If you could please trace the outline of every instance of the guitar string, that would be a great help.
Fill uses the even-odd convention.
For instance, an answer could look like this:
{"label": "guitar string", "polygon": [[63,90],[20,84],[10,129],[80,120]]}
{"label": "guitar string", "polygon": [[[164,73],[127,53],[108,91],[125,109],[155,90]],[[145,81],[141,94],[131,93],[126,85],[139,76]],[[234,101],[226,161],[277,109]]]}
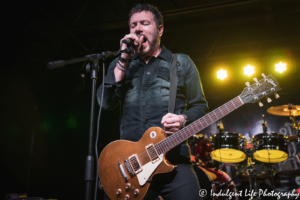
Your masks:
{"label": "guitar string", "polygon": [[[222,114],[220,116],[220,113],[214,113],[215,110],[210,113],[210,114],[212,113],[219,117],[220,118],[232,111],[237,107],[231,102],[232,105],[229,105],[230,101],[229,102],[219,107],[219,111],[220,109]],[[158,146],[155,148],[162,153],[166,152],[165,147],[172,149],[174,146],[174,141],[173,144],[171,140],[170,139],[171,144],[171,148],[170,147],[170,144],[164,141],[162,141],[156,144],[155,146]],[[217,120],[213,121],[210,116],[211,115],[206,115],[195,122],[200,122],[200,124],[203,128],[202,124],[204,121],[207,125],[206,127],[215,122]],[[150,159],[146,152],[144,152],[140,154],[139,153],[138,157],[141,161],[143,164],[146,160],[147,161]],[[173,136],[171,139],[176,140],[177,144],[178,142],[178,138],[180,141],[180,134],[181,132],[185,134],[185,135],[188,134],[184,131],[178,131],[179,134]],[[198,126],[194,126],[197,124],[195,123],[190,126],[193,131],[193,132],[197,132],[193,129],[197,128],[199,132]],[[208,118],[211,122],[212,123],[207,123]],[[203,118],[202,122],[199,121]],[[182,136],[185,140],[184,136],[181,135],[181,138]],[[228,108],[229,106],[230,110]],[[176,147],[176,142],[175,145]],[[192,135],[191,133],[190,135]],[[164,146],[163,144],[164,142]],[[162,148],[162,152],[161,150]],[[224,113],[226,114],[223,114]],[[189,139],[189,136],[188,137]],[[145,159],[146,158],[148,159]]]}
{"label": "guitar string", "polygon": [[[200,126],[201,124],[202,130],[218,120],[218,119],[214,121],[208,118],[212,114],[212,113],[216,115],[219,119],[223,117],[228,114],[243,104],[237,97],[217,108],[210,113],[202,117],[189,125],[186,130],[188,130],[189,126],[193,131],[192,133],[193,134],[189,133],[188,138],[191,137],[194,133],[198,132],[194,131],[196,127],[199,131],[197,124],[198,122]],[[180,142],[180,135],[187,134],[184,130],[180,130],[172,135],[168,138],[165,139],[154,145],[154,146],[158,146],[155,148],[158,149],[169,148],[169,150],[165,151],[164,149],[161,153],[161,154],[165,153],[177,145],[179,144],[177,138]],[[140,160],[141,163],[144,163],[146,161],[151,160],[148,155],[149,154],[145,151],[138,155],[137,156]],[[170,145],[166,144],[168,139],[171,144],[171,148],[170,147]],[[177,144],[174,145],[174,141],[172,144],[172,138],[175,142],[176,139]],[[240,103],[241,105],[239,105],[235,106],[234,103]],[[208,119],[212,122],[208,123],[207,122]],[[203,127],[203,122],[207,125]],[[230,102],[233,105],[229,105]],[[219,114],[217,111],[219,108]],[[236,101],[239,100],[238,102]],[[230,109],[227,108],[229,107]]]}
{"label": "guitar string", "polygon": [[[210,117],[209,115],[213,113],[214,114],[220,118],[233,111],[236,107],[233,102],[233,100],[235,100],[236,101],[238,99],[234,99],[216,109],[207,115],[204,116],[198,120],[191,124],[190,129],[193,129],[193,132],[198,132],[194,129],[197,128],[199,132],[199,130],[197,125],[195,124],[199,123],[199,125],[201,125],[203,130],[203,122],[205,122],[207,126],[204,126],[204,129],[205,128],[211,124],[218,120],[218,119],[214,121],[210,119],[211,123],[207,123],[208,117]],[[171,139],[176,140],[178,144],[178,138],[180,141],[180,135],[182,131],[184,134],[188,134],[184,131],[181,130],[173,134],[177,134],[178,135],[174,135],[169,141],[171,144],[172,145],[168,144],[168,141],[165,141],[163,140],[156,144],[155,146],[157,146],[156,149],[170,149],[174,147],[177,145],[176,142],[174,146],[174,142],[172,143]],[[139,161],[143,163],[146,161],[151,160],[147,154],[145,151],[140,154],[136,156],[142,161]],[[161,154],[166,152],[170,150],[162,150]],[[215,113],[217,110],[218,108],[220,111],[219,113]],[[188,136],[188,138],[192,136],[193,135],[189,133],[191,136]],[[229,105],[230,102],[233,105]],[[228,108],[229,106],[230,110]],[[202,123],[201,121],[202,119]]]}
{"label": "guitar string", "polygon": [[[200,124],[203,129],[202,122],[203,124],[203,119],[201,123],[200,121],[202,118],[201,119],[196,121],[196,122],[195,124],[191,124],[190,129],[192,129],[194,133],[192,134],[189,133],[188,137],[183,139],[183,141],[190,137],[195,133],[199,132],[200,131],[198,127]],[[205,121],[207,125],[207,126],[214,122],[211,118],[210,115],[212,113],[216,115],[214,112],[215,111],[217,110],[215,110],[213,111],[209,114],[203,117],[203,118]],[[226,109],[229,113],[230,112],[236,108],[232,102],[231,103],[233,105],[229,105],[225,104],[224,103],[223,108],[221,108],[222,111],[226,111]],[[179,139],[180,140],[180,134],[178,134],[173,138],[177,141],[179,141],[176,139]],[[223,114],[220,116],[220,112],[218,115],[218,113],[216,114],[221,117],[218,118],[220,118],[224,116],[224,114]],[[208,124],[207,123],[206,121],[209,119],[212,122]],[[160,144],[158,142],[158,148],[162,148]],[[200,122],[198,126],[197,127],[197,123]],[[197,131],[195,131],[195,128],[199,130]],[[185,134],[187,133],[183,131],[184,135]],[[231,111],[229,111],[228,107],[229,107]],[[216,121],[219,119],[214,120]],[[230,102],[230,101],[228,102],[229,104]],[[181,137],[185,137],[183,136],[181,136]],[[165,151],[164,149],[163,151]]]}

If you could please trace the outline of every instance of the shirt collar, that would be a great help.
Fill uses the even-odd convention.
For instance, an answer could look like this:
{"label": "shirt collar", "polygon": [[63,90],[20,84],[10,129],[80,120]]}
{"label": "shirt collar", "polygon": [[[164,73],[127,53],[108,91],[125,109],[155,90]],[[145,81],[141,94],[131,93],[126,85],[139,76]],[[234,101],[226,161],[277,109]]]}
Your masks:
{"label": "shirt collar", "polygon": [[[169,52],[169,50],[164,47],[166,46],[162,46],[161,51],[159,55],[156,57],[159,57],[169,62],[171,60],[172,54],[170,50]],[[140,57],[139,55],[135,55],[131,58],[134,59],[138,58],[136,57]]]}
{"label": "shirt collar", "polygon": [[160,54],[157,56],[162,58],[169,62],[171,60],[172,54],[170,50],[169,52],[169,50],[164,47],[166,46],[162,46],[162,48]]}

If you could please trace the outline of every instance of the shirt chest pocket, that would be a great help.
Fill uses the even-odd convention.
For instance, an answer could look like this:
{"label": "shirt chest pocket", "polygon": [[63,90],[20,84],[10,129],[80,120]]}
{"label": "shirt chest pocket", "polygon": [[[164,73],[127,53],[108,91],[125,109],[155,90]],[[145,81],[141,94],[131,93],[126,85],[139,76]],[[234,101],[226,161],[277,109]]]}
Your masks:
{"label": "shirt chest pocket", "polygon": [[163,68],[162,68],[158,70],[157,73],[157,77],[160,83],[160,87],[163,89],[169,89],[170,87],[170,70]]}
{"label": "shirt chest pocket", "polygon": [[130,71],[129,73],[126,73],[125,78],[126,78],[125,81],[126,93],[127,95],[131,93],[139,90],[141,86],[140,85],[140,78],[139,78],[140,76],[139,71],[135,71],[135,72]]}
{"label": "shirt chest pocket", "polygon": [[[157,77],[161,80],[161,87],[166,88],[170,88],[170,70],[168,69],[163,68],[159,69],[157,73]],[[180,87],[183,83],[184,76],[183,78],[182,73],[179,69],[177,72],[174,72],[174,76],[177,76],[178,78],[178,82],[177,87]]]}

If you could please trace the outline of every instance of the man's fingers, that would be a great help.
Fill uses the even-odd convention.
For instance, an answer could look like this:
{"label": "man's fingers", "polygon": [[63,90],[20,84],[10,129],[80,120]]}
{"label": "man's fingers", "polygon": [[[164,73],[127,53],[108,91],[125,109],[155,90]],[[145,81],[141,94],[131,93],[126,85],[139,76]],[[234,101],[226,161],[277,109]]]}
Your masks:
{"label": "man's fingers", "polygon": [[168,113],[164,116],[163,117],[161,123],[162,124],[164,124],[165,123],[167,118],[171,117],[173,114],[172,113]]}
{"label": "man's fingers", "polygon": [[180,122],[174,122],[176,123],[168,124],[170,123],[165,123],[163,124],[165,128],[176,127],[180,127]]}
{"label": "man's fingers", "polygon": [[180,122],[180,118],[178,116],[174,116],[166,119],[166,123],[171,124],[176,122]]}
{"label": "man's fingers", "polygon": [[178,131],[180,130],[177,128],[172,128],[170,129],[165,129],[165,133],[169,135],[172,134],[173,134]]}
{"label": "man's fingers", "polygon": [[140,42],[141,44],[140,39],[139,37],[138,39],[138,36],[134,34],[129,34],[125,35],[120,41],[120,44],[122,44],[122,40],[127,39],[132,39],[134,41],[134,45],[136,46],[140,46]]}

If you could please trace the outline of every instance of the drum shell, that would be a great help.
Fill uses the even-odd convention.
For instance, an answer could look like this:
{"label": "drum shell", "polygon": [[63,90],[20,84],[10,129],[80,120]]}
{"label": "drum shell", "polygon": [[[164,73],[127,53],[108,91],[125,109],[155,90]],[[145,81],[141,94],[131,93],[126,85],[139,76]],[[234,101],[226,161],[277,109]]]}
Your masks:
{"label": "drum shell", "polygon": [[283,161],[287,159],[288,157],[288,150],[287,152],[288,146],[288,137],[285,136],[279,133],[275,133],[273,132],[271,133],[261,133],[256,135],[252,137],[252,141],[251,142],[253,152],[253,157],[257,160],[267,163],[278,163]]}
{"label": "drum shell", "polygon": [[213,136],[212,137],[212,144],[214,148],[214,149],[211,153],[211,155],[212,159],[220,162],[229,163],[237,163],[242,161],[245,160],[246,156],[245,152],[247,147],[247,141],[245,137],[240,134],[236,133],[219,133]]}
{"label": "drum shell", "polygon": [[245,137],[240,134],[234,132],[232,133],[219,133],[213,136],[212,138],[212,142],[214,149],[214,150],[219,149],[233,149],[243,151],[247,148],[247,141]]}
{"label": "drum shell", "polygon": [[279,133],[261,133],[252,137],[252,142],[251,140],[252,148],[254,151],[265,150],[279,150],[283,151],[287,153],[287,144],[288,140],[287,137]]}

